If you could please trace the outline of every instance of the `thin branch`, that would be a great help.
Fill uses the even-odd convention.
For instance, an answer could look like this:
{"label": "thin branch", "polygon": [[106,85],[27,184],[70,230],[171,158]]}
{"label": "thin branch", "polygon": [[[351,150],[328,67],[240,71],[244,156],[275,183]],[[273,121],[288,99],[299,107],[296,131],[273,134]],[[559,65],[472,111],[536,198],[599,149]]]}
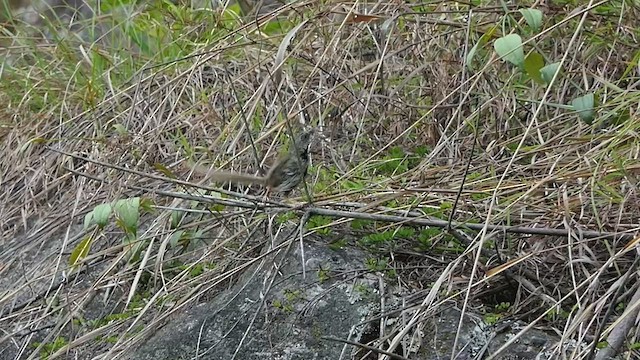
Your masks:
{"label": "thin branch", "polygon": [[[164,196],[228,206],[263,210],[267,209],[284,211],[299,210],[303,209],[313,215],[321,215],[334,217],[398,223],[443,228],[461,229],[465,228],[478,231],[482,230],[483,224],[452,221],[443,220],[426,216],[402,216],[377,214],[312,207],[300,206],[292,206],[284,203],[268,202],[251,197],[255,202],[225,199],[204,195],[197,196],[184,193],[157,190],[129,185],[124,185],[128,188]],[[571,229],[559,229],[543,227],[536,228],[521,226],[488,225],[487,230],[533,235],[568,237],[576,232],[581,238],[598,239],[613,239],[632,240],[635,235],[630,232],[603,232],[591,230]],[[152,176],[156,179],[163,180],[210,191],[221,191],[217,188],[196,185],[188,182],[166,178],[161,176]],[[74,170],[67,170],[81,176],[85,174]],[[246,194],[241,196],[249,198]],[[129,173],[133,171],[126,169]]]}

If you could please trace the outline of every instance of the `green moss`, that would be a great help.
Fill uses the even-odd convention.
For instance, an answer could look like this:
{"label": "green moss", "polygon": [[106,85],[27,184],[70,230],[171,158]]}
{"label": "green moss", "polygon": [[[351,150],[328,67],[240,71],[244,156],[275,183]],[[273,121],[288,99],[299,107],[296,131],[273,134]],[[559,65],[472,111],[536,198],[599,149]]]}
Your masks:
{"label": "green moss", "polygon": [[[48,359],[50,355],[54,354],[54,353],[62,348],[68,344],[66,338],[60,336],[55,338],[53,342],[49,343],[44,343],[41,349],[39,354],[41,359]],[[35,342],[31,345],[35,348],[38,347],[42,343]]]}
{"label": "green moss", "polygon": [[494,325],[495,324],[500,320],[502,319],[502,315],[501,314],[489,313],[487,315],[486,313],[483,317],[484,322],[490,325]]}

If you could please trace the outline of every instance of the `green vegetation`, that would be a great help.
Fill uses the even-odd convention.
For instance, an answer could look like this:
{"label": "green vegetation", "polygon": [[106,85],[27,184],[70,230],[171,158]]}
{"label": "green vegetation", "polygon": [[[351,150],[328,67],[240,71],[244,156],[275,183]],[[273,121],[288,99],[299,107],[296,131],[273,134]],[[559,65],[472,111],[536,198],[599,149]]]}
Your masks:
{"label": "green vegetation", "polygon": [[415,229],[410,227],[406,227],[402,226],[394,230],[387,230],[380,232],[378,232],[367,235],[360,239],[359,244],[366,247],[371,247],[383,245],[392,245],[394,240],[405,239],[412,239],[415,234]]}
{"label": "green vegetation", "polygon": [[68,344],[68,341],[63,337],[56,337],[52,343],[46,343],[42,344],[37,342],[35,342],[31,345],[35,348],[42,346],[39,353],[41,359],[48,359],[50,355],[54,354],[58,350],[62,348]]}
{"label": "green vegetation", "polygon": [[332,231],[330,225],[334,220],[330,217],[326,216],[322,216],[314,215],[316,216],[311,216],[308,220],[306,224],[307,229],[314,229],[318,234],[327,235],[331,234]]}
{"label": "green vegetation", "polygon": [[301,291],[295,290],[285,289],[282,299],[276,299],[272,301],[272,306],[286,313],[293,313],[295,304],[301,300]]}

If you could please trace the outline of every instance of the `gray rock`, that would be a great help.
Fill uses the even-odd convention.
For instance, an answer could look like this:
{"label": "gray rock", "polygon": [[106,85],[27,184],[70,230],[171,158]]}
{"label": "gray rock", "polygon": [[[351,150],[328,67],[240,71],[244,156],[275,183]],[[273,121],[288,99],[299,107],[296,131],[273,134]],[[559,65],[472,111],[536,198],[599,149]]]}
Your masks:
{"label": "gray rock", "polygon": [[[362,358],[367,350],[326,338],[343,339],[385,349],[389,343],[385,341],[382,346],[369,342],[380,338],[380,298],[378,287],[382,275],[365,271],[364,259],[371,256],[354,249],[334,251],[326,246],[305,241],[306,277],[302,275],[301,253],[298,245],[294,245],[289,255],[279,254],[266,257],[264,262],[250,268],[231,289],[178,315],[140,347],[129,359],[207,359],[283,359],[343,359]],[[395,351],[411,359],[437,359],[450,358],[461,312],[452,303],[432,316],[428,316],[414,329],[407,334],[406,339]],[[500,331],[483,323],[480,316],[465,315],[458,342],[457,359],[473,359],[496,349],[518,331],[518,326],[503,326]],[[417,306],[424,296],[416,296],[413,304],[406,302],[410,295],[408,289],[395,288],[385,297],[386,311],[385,333],[395,335],[403,325],[402,320],[410,318],[417,309],[407,310],[403,316],[399,310],[401,304]],[[497,359],[547,359],[542,350],[555,340],[539,330],[515,344]],[[273,265],[278,263],[283,260],[276,272]],[[388,285],[394,279],[383,279]]]}
{"label": "gray rock", "polygon": [[[196,356],[199,343],[199,359],[233,359],[259,359],[339,359],[344,344],[321,339],[326,336],[348,340],[352,327],[366,319],[379,302],[377,294],[371,293],[363,294],[353,288],[372,286],[377,282],[372,278],[360,277],[354,281],[344,281],[355,274],[347,270],[362,268],[362,255],[352,251],[334,251],[322,246],[305,244],[306,277],[301,273],[300,252],[297,248],[288,257],[282,252],[276,255],[266,257],[265,261],[249,269],[235,286],[209,302],[195,306],[173,320],[150,339],[129,359],[188,359]],[[326,269],[334,273],[342,270],[343,274],[320,282],[319,274],[323,277],[321,269]],[[285,256],[283,264],[276,273],[272,265],[279,262]],[[361,333],[356,331],[354,340],[358,342]]]}

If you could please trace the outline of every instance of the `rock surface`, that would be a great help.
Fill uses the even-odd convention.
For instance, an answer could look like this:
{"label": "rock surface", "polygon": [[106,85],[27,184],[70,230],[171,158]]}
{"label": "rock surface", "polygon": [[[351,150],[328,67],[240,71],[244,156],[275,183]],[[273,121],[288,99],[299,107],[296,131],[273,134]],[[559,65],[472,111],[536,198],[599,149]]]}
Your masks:
{"label": "rock surface", "polygon": [[[363,343],[379,338],[381,323],[379,318],[381,299],[378,290],[382,275],[365,271],[363,263],[367,255],[356,250],[331,250],[325,245],[306,242],[304,251],[306,270],[303,278],[300,249],[295,245],[287,256],[283,252],[266,257],[264,261],[247,270],[235,286],[212,300],[195,306],[174,318],[134,353],[128,359],[279,359],[285,360],[304,359],[360,359],[367,350],[335,340],[340,339]],[[404,341],[395,351],[400,355],[414,359],[435,359],[450,358],[461,312],[451,306],[447,309],[424,319],[415,330],[410,330]],[[479,318],[467,315],[462,325],[458,347],[464,349],[455,356],[459,359],[472,359],[489,348],[486,341],[499,338],[501,343],[508,340],[510,331],[502,331],[499,336]],[[541,352],[553,340],[543,332],[535,331],[535,335],[513,345],[503,359],[546,359]],[[394,336],[401,327],[402,314],[397,312],[387,317],[385,330]],[[402,294],[395,294],[384,299],[389,307],[400,307]],[[415,310],[408,310],[403,317],[407,320]],[[491,349],[496,349],[502,344],[490,343]],[[388,341],[380,347],[388,348]],[[282,260],[282,266],[273,267]],[[378,358],[375,354],[365,358]]]}

